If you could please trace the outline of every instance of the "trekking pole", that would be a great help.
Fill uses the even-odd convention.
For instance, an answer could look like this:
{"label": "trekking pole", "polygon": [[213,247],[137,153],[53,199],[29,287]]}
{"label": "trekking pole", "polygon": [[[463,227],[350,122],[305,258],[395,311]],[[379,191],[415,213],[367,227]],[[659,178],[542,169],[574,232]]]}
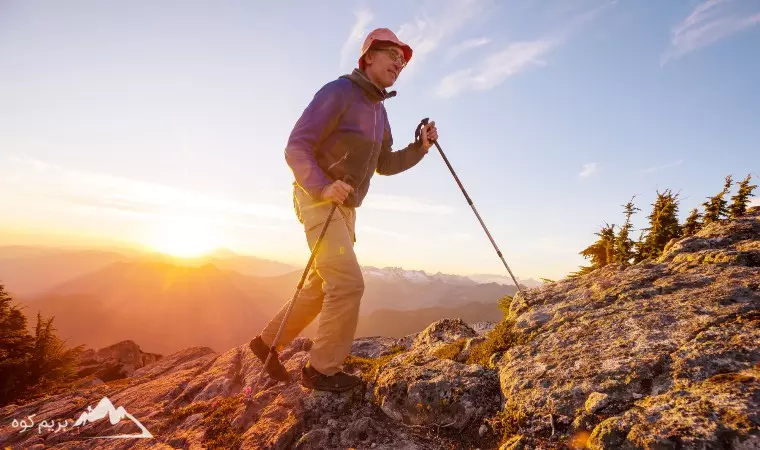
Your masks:
{"label": "trekking pole", "polygon": [[[263,365],[261,373],[252,392],[256,392],[261,381],[264,377],[267,365],[273,356],[285,325],[290,315],[296,300],[303,286],[312,264],[316,256],[319,247],[330,223],[332,217],[339,204],[333,202],[331,209],[327,217],[324,225],[312,251],[306,267],[303,272],[300,281],[283,318],[277,333],[270,347],[270,350]],[[350,184],[351,177],[347,175],[344,179],[345,182]]]}
{"label": "trekking pole", "polygon": [[[505,266],[516,286],[518,290],[523,296],[525,299],[525,294],[517,281],[498,247],[476,209],[473,203],[441,148],[437,141],[433,139],[432,143],[435,145],[452,174],[468,203],[472,209],[484,230],[495,249],[499,257]],[[428,123],[429,118],[424,118],[417,127],[415,133],[415,140],[421,140],[421,128]]]}

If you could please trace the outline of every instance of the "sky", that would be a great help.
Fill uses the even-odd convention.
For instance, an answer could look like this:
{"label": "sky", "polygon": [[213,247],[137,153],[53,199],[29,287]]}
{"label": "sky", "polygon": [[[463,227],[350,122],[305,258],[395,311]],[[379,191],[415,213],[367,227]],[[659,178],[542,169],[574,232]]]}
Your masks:
{"label": "sky", "polygon": [[[126,2],[2,0],[0,12],[0,244],[119,245],[180,251],[219,246],[241,253],[303,265],[310,255],[292,206],[292,174],[282,153],[293,125],[318,88],[355,68],[361,43],[371,28],[388,27],[415,50],[412,59],[393,88],[399,95],[385,102],[397,150],[412,142],[415,126],[426,116],[437,123],[440,144],[512,271],[520,278],[560,278],[588,263],[578,253],[594,241],[602,224],[623,222],[623,205],[632,198],[641,211],[632,219],[636,230],[644,227],[658,189],[680,192],[680,218],[721,189],[725,175],[740,179],[760,169],[760,2],[754,0],[680,1],[538,0],[343,1],[319,2],[198,1]],[[360,264],[463,274],[508,273],[435,146],[417,166],[395,176],[375,175],[365,203],[357,212],[357,253]]]}

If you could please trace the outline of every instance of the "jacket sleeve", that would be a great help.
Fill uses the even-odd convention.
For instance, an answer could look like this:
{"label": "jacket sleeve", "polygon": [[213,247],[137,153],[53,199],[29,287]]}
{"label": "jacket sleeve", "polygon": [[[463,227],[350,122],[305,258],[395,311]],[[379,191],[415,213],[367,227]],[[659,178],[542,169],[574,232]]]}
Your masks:
{"label": "jacket sleeve", "polygon": [[413,142],[403,149],[396,151],[392,151],[393,140],[389,122],[385,113],[385,131],[386,135],[383,140],[383,143],[379,157],[376,172],[381,175],[394,175],[402,172],[414,166],[424,157],[425,153],[422,149],[421,143]]}
{"label": "jacket sleeve", "polygon": [[333,182],[317,164],[316,153],[318,146],[335,128],[345,105],[346,96],[340,79],[323,86],[315,95],[296,123],[290,135],[284,152],[286,161],[293,173],[297,184],[303,188],[314,200],[321,200],[322,191]]}

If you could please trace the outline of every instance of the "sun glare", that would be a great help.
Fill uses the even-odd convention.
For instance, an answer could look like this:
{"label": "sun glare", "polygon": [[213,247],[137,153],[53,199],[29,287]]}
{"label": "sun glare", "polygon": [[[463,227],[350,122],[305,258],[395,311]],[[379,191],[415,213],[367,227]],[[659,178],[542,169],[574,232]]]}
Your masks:
{"label": "sun glare", "polygon": [[181,218],[173,217],[157,223],[148,244],[159,252],[178,257],[190,258],[201,256],[218,247],[218,243],[209,227],[205,226],[196,218],[185,217]]}

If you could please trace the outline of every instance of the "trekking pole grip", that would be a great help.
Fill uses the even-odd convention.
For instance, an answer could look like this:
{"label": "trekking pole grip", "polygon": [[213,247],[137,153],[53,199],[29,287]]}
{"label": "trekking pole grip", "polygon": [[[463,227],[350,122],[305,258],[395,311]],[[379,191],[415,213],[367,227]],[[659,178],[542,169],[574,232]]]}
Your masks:
{"label": "trekking pole grip", "polygon": [[429,118],[423,118],[416,128],[415,133],[415,142],[421,142],[421,131],[422,127],[427,125],[429,121]]}

